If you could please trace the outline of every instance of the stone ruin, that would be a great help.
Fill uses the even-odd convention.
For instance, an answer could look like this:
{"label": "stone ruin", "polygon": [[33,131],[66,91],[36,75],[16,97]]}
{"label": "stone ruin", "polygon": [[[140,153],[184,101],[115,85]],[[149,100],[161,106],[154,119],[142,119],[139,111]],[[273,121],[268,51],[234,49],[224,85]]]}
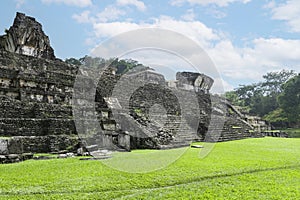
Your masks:
{"label": "stone ruin", "polygon": [[[209,126],[214,127],[213,131],[220,131],[221,135],[216,138],[211,137],[211,141],[221,141],[240,139],[257,135],[250,131],[253,129],[229,103],[217,96],[212,96],[209,92],[214,80],[204,74],[189,72],[177,72],[175,81],[166,81],[163,75],[148,69],[122,75],[113,71],[119,66],[112,66],[95,74],[100,77],[97,86],[94,102],[94,107],[101,132],[95,129],[92,135],[82,138],[82,133],[89,129],[79,130],[75,125],[72,107],[72,100],[74,93],[74,84],[76,77],[80,76],[88,81],[83,68],[68,64],[61,60],[56,58],[48,37],[44,33],[41,25],[33,18],[18,12],[13,24],[0,39],[0,156],[0,162],[9,162],[13,160],[22,160],[30,157],[30,153],[76,152],[78,148],[85,147],[89,151],[105,149],[118,151],[144,148],[161,149],[179,147],[188,145],[193,141],[210,141],[207,137]],[[141,80],[146,83],[132,92],[127,90],[135,79]],[[211,120],[212,115],[216,117],[224,117],[224,124],[218,125],[222,120]],[[120,87],[121,91],[117,97],[113,95],[114,89]],[[85,105],[83,112],[89,112],[92,108]],[[116,87],[120,80],[127,84]],[[213,99],[218,99],[218,105],[214,105]],[[196,101],[198,109],[192,109]],[[187,102],[184,108],[180,102]],[[164,114],[158,111],[164,110]],[[187,99],[192,96],[193,100]],[[80,101],[80,97],[75,100]]]}
{"label": "stone ruin", "polygon": [[40,58],[51,59],[55,59],[54,51],[50,44],[49,38],[44,33],[42,29],[42,25],[33,18],[22,13],[17,13],[12,26],[7,30],[6,29],[6,34],[0,37],[0,48],[7,51],[20,54],[32,56]]}

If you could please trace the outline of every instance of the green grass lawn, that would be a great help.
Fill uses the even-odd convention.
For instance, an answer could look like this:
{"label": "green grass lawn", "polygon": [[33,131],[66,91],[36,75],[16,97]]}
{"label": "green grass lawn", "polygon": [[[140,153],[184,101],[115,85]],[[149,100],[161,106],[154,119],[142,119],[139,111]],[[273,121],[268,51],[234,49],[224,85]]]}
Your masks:
{"label": "green grass lawn", "polygon": [[[77,158],[42,160],[30,160],[20,163],[0,165],[0,199],[258,199],[300,199],[300,139],[284,138],[268,138],[247,139],[236,141],[217,143],[211,153],[203,159],[199,159],[199,153],[201,149],[189,149],[175,162],[163,169],[147,173],[129,173],[115,170],[98,161],[92,160],[82,161]],[[148,151],[133,151],[132,155],[147,155]],[[129,152],[128,160],[131,154]]]}

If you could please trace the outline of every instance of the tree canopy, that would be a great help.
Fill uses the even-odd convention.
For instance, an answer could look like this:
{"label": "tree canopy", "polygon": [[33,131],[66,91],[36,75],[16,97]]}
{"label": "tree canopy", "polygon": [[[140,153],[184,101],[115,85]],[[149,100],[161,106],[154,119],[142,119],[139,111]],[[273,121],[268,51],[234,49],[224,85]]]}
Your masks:
{"label": "tree canopy", "polygon": [[300,74],[298,74],[298,75],[292,78],[284,84],[282,88],[283,92],[278,96],[278,101],[281,109],[283,109],[287,118],[289,122],[294,123],[299,123],[300,121]]}
{"label": "tree canopy", "polygon": [[263,81],[247,85],[242,85],[237,88],[233,91],[227,92],[224,96],[231,101],[234,105],[239,106],[244,108],[244,110],[249,110],[249,114],[256,115],[262,117],[266,120],[280,126],[284,124],[293,122],[294,124],[300,121],[299,116],[300,111],[299,108],[299,93],[300,85],[299,76],[293,71],[284,70],[277,72],[270,72],[263,76]]}
{"label": "tree canopy", "polygon": [[118,74],[122,74],[127,72],[131,70],[136,70],[149,69],[149,67],[147,67],[141,64],[134,60],[130,59],[124,59],[114,58],[106,59],[99,57],[95,57],[87,56],[87,55],[83,57],[78,59],[74,58],[71,58],[65,59],[65,62],[72,65],[78,66],[82,66],[90,68],[101,68],[110,66],[111,67],[115,67],[117,71],[115,72]]}

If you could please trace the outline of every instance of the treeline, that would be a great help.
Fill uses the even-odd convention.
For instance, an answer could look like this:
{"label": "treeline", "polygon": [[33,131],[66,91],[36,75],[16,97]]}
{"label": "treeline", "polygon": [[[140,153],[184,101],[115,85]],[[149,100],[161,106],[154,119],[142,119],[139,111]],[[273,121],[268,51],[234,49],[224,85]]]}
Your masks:
{"label": "treeline", "polygon": [[87,56],[87,55],[83,57],[78,59],[74,58],[70,58],[66,59],[65,60],[66,63],[78,66],[82,66],[92,68],[101,68],[111,66],[115,67],[117,69],[116,73],[118,74],[122,74],[127,72],[131,70],[139,70],[150,69],[150,68],[143,65],[134,60],[130,59],[120,59],[116,58],[106,59],[99,57],[95,57]]}
{"label": "treeline", "polygon": [[298,127],[300,126],[300,74],[297,74],[293,71],[283,70],[279,72],[270,72],[263,76],[263,81],[261,82],[248,85],[242,85],[232,91],[226,92],[225,97],[232,102],[233,105],[238,106],[243,110],[251,115],[256,115],[261,117],[265,120],[271,123],[272,126],[277,128]]}

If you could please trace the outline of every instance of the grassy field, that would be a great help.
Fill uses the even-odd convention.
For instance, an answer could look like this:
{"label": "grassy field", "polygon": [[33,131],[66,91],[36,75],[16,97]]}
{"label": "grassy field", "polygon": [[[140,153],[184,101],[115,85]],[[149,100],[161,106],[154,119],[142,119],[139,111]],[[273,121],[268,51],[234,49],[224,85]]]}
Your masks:
{"label": "grassy field", "polygon": [[[29,160],[21,163],[0,165],[0,199],[300,199],[300,139],[284,138],[268,138],[260,138],[218,143],[210,154],[205,159],[199,159],[199,149],[189,149],[175,162],[163,169],[148,173],[129,173],[113,170],[100,162],[91,160],[83,161],[78,158],[43,160],[44,161]],[[136,151],[132,154],[143,153],[143,151]]]}

